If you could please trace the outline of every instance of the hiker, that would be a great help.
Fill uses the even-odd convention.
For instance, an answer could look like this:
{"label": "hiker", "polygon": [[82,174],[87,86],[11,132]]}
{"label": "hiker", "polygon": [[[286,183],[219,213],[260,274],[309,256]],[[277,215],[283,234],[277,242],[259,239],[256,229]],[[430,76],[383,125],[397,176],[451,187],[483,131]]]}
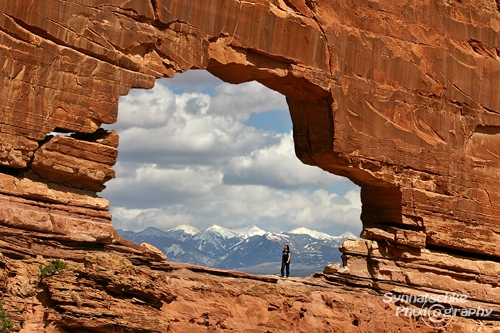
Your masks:
{"label": "hiker", "polygon": [[282,254],[281,273],[281,277],[284,277],[285,275],[285,266],[286,268],[286,277],[289,277],[290,273],[289,269],[290,265],[290,253],[289,246],[287,245],[285,245]]}

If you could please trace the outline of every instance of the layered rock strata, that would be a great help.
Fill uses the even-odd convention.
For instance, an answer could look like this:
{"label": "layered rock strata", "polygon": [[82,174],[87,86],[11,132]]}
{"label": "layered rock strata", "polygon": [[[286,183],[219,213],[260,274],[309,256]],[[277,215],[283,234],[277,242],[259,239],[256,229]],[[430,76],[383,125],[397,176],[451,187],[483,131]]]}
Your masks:
{"label": "layered rock strata", "polygon": [[[3,295],[3,307],[8,318],[12,320],[15,331],[45,333],[60,332],[238,332],[354,332],[409,332],[431,333],[437,331],[427,325],[417,316],[395,314],[403,303],[391,302],[372,289],[349,286],[333,274],[324,275],[318,274],[314,277],[281,279],[172,263],[160,269],[133,264],[123,257],[106,253],[87,255],[82,262],[66,261],[66,268],[41,279],[39,265],[44,267],[50,262],[42,258],[23,260],[12,260],[0,255],[0,290]],[[493,319],[500,315],[498,305],[493,315],[483,320],[455,317],[442,332],[494,332],[497,322]],[[393,290],[398,287],[386,285],[387,290]],[[407,293],[417,291],[406,288]],[[470,303],[461,306],[478,306]]]}
{"label": "layered rock strata", "polygon": [[[91,1],[35,0],[28,2],[5,1],[0,3],[0,113],[0,218],[0,250],[11,257],[57,256],[82,261],[87,251],[113,250],[137,257],[159,258],[153,251],[126,243],[114,234],[107,201],[96,195],[113,175],[118,140],[115,133],[102,130],[99,126],[116,122],[118,97],[133,88],[152,88],[155,79],[191,69],[205,69],[228,82],[237,83],[255,80],[286,95],[292,119],[296,154],[304,162],[347,177],[361,187],[363,235],[369,242],[344,246],[345,263],[352,275],[428,287],[430,276],[448,276],[436,285],[437,289],[461,291],[478,300],[491,302],[498,293],[497,263],[499,259],[500,211],[500,95],[497,88],[500,77],[500,8],[497,1],[321,0],[215,0]],[[69,137],[51,136],[52,132],[73,133]]]}

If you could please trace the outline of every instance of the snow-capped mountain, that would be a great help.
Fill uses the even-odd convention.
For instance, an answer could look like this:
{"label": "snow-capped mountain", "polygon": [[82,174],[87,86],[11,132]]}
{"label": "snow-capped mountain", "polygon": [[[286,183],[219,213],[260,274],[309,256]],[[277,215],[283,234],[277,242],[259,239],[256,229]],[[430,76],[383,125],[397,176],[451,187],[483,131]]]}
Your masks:
{"label": "snow-capped mountain", "polygon": [[254,225],[243,227],[232,229],[232,230],[239,235],[240,238],[245,239],[254,236],[258,235],[261,236],[265,234],[267,232],[262,229]]}
{"label": "snow-capped mountain", "polygon": [[348,231],[349,232],[345,232],[339,236],[337,236],[343,238],[348,239],[357,239],[357,238],[353,233]]}
{"label": "snow-capped mountain", "polygon": [[119,235],[124,238],[133,240],[134,242],[139,243],[146,242],[151,243],[150,239],[170,237],[169,232],[164,231],[160,229],[153,227],[149,227],[138,233],[128,230],[118,230]]}
{"label": "snow-capped mountain", "polygon": [[194,235],[200,232],[198,229],[192,226],[185,224],[183,224],[170,229],[167,231],[170,232],[181,231],[185,233],[185,234]]}
{"label": "snow-capped mountain", "polygon": [[332,236],[325,233],[316,231],[303,227],[295,229],[294,229],[288,232],[288,233],[293,234],[299,234],[308,235],[312,237],[312,238],[324,240],[331,240],[338,239],[338,237]]}
{"label": "snow-capped mountain", "polygon": [[250,226],[233,229],[215,225],[201,231],[189,225],[183,225],[165,231],[151,227],[139,232],[134,232],[126,230],[116,230],[120,235],[137,243],[147,242],[157,247],[165,253],[169,260],[227,269],[235,269],[248,272],[263,274],[274,274],[278,272],[281,259],[281,252],[285,244],[289,244],[292,255],[292,262],[291,269],[293,275],[305,276],[321,270],[329,263],[336,263],[341,261],[341,254],[337,248],[348,238],[356,238],[352,233],[347,232],[339,236],[334,236],[305,228],[298,228],[287,232],[271,233],[255,226]]}
{"label": "snow-capped mountain", "polygon": [[194,235],[194,239],[200,239],[207,236],[208,235],[215,235],[220,237],[224,239],[238,238],[239,237],[238,233],[233,230],[217,225],[214,224],[206,229]]}
{"label": "snow-capped mountain", "polygon": [[199,251],[215,256],[219,256],[221,251],[223,252],[233,245],[239,242],[240,238],[238,234],[232,230],[221,226],[213,225],[208,228],[194,235],[191,240],[195,242]]}
{"label": "snow-capped mountain", "polygon": [[183,224],[170,229],[166,231],[167,237],[180,240],[186,240],[199,233],[198,229],[192,226]]}

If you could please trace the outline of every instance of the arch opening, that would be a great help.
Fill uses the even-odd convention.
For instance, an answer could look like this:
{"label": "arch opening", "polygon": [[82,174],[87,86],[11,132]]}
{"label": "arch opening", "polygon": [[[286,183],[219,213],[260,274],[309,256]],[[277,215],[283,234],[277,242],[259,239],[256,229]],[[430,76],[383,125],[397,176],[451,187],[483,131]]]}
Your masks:
{"label": "arch opening", "polygon": [[[296,242],[297,249],[302,252],[307,244],[299,245],[307,229],[332,236],[332,255],[313,268],[304,268],[305,276],[333,262],[340,262],[340,252],[336,249],[345,238],[359,235],[361,230],[359,188],[347,179],[304,164],[295,155],[291,121],[285,97],[254,81],[236,85],[224,83],[206,71],[192,70],[169,79],[159,79],[152,90],[134,90],[120,99],[118,122],[108,127],[117,130],[120,137],[119,153],[116,167],[116,178],[108,182],[103,196],[110,200],[114,226],[122,236],[138,242],[147,241],[161,249],[170,259],[225,268],[245,269],[241,263],[236,263],[230,254],[238,250],[238,244],[248,243],[248,235],[253,233],[263,238],[265,232],[282,237],[281,242]],[[250,261],[254,273],[267,273],[266,269],[277,269],[259,265],[266,263],[264,257],[276,256],[277,250],[260,248],[261,254]],[[226,237],[227,243],[220,248],[211,243],[210,234],[217,231]],[[324,255],[318,245],[307,253],[301,253],[305,263],[307,257]],[[245,240],[232,234],[247,234]],[[195,240],[188,244],[187,237]]]}

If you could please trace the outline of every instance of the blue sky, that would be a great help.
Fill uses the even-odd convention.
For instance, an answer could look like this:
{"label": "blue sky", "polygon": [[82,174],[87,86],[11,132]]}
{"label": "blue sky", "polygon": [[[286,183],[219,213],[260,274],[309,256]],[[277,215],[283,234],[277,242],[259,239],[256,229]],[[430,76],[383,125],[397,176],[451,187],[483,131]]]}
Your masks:
{"label": "blue sky", "polygon": [[118,122],[105,128],[117,130],[120,140],[118,161],[115,166],[116,178],[108,182],[101,195],[110,201],[114,227],[140,231],[149,226],[167,229],[183,224],[189,224],[201,230],[214,224],[231,228],[254,224],[267,231],[288,231],[301,226],[335,235],[350,231],[358,235],[361,229],[359,188],[347,179],[330,174],[318,168],[302,164],[293,153],[292,124],[284,96],[267,88],[256,82],[251,82],[235,85],[225,83],[205,71],[192,70],[169,79],[157,80],[154,88],[149,90],[134,90],[119,99]]}

